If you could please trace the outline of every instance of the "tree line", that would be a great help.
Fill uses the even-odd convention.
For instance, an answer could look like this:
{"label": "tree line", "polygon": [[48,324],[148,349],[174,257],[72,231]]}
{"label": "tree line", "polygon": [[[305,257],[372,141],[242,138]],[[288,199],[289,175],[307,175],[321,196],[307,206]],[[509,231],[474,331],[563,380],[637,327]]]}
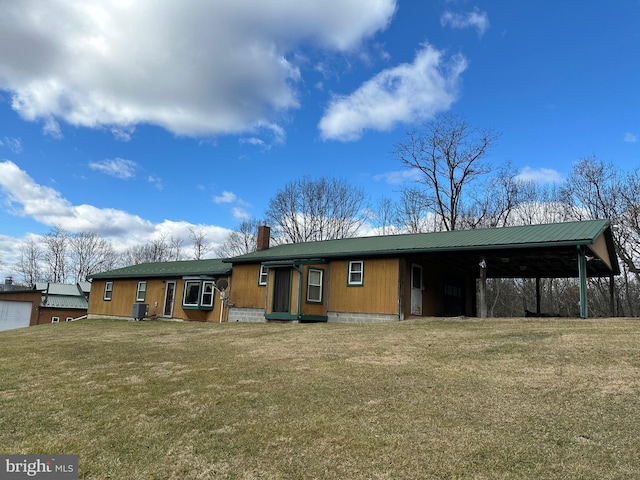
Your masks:
{"label": "tree line", "polygon": [[156,239],[141,245],[132,246],[123,252],[117,252],[108,240],[93,232],[85,232],[71,233],[57,226],[38,240],[32,236],[20,249],[18,260],[12,270],[19,276],[21,284],[32,287],[38,282],[73,283],[85,281],[89,275],[135,264],[172,261],[191,259],[202,259],[213,248],[207,242],[206,235],[202,229],[192,227],[189,232],[191,243],[190,252],[185,247],[185,239],[165,234]]}
{"label": "tree line", "polygon": [[[205,258],[207,254],[225,258],[255,251],[257,227],[264,223],[272,227],[272,244],[292,243],[354,237],[362,234],[383,235],[511,226],[605,218],[612,221],[616,251],[623,273],[615,279],[616,314],[627,316],[640,316],[640,170],[626,172],[594,156],[578,160],[562,183],[540,183],[524,179],[510,163],[495,165],[487,159],[501,135],[493,130],[473,127],[462,117],[445,113],[407,135],[391,149],[392,156],[411,174],[412,182],[400,188],[397,201],[387,197],[371,200],[364,189],[351,185],[344,179],[329,177],[312,178],[306,177],[289,182],[270,199],[262,217],[245,220],[214,250],[201,229],[190,229],[190,247],[186,250],[184,239],[165,236],[116,254],[110,243],[94,233],[70,233],[56,227],[39,242],[30,239],[21,249],[19,261],[14,270],[29,285],[41,280],[57,282],[80,281],[93,273],[139,263]],[[492,279],[487,287],[490,316],[521,316],[536,285],[525,279]],[[575,279],[542,279],[542,309],[560,315],[574,316],[577,311],[576,293],[577,285]],[[589,279],[590,312],[595,315],[609,315],[609,280]]]}

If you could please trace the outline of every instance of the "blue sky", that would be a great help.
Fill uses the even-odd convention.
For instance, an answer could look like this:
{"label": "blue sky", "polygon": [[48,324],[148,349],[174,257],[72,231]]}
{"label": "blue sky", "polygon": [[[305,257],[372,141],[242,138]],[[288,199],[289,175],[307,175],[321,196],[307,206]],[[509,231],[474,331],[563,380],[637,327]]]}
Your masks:
{"label": "blue sky", "polygon": [[0,273],[7,275],[21,245],[29,236],[46,234],[56,225],[70,231],[94,231],[123,248],[166,234],[187,237],[189,227],[202,228],[215,246],[246,217],[260,218],[270,198],[289,181],[305,176],[336,176],[365,189],[373,201],[383,195],[393,198],[407,176],[389,152],[405,133],[443,111],[463,115],[474,127],[493,128],[502,134],[489,159],[497,166],[510,160],[523,176],[541,182],[561,181],[578,159],[594,155],[627,171],[638,166],[640,152],[640,0],[596,1],[409,1],[405,0],[237,1],[132,2],[51,0],[47,2],[1,1],[0,20]]}

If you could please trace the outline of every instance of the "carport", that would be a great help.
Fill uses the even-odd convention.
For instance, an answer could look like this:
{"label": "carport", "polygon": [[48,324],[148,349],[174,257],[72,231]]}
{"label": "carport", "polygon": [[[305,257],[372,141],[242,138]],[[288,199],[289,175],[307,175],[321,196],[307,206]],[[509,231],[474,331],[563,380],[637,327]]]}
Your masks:
{"label": "carport", "polygon": [[[486,317],[486,278],[530,278],[536,280],[536,313],[540,315],[540,278],[579,278],[580,315],[583,319],[588,317],[587,278],[596,277],[609,277],[609,286],[611,314],[614,315],[614,298],[613,279],[620,271],[614,244],[611,226],[609,220],[593,220],[588,221],[464,231],[459,232],[461,242],[430,250],[425,256],[426,261],[443,265],[479,280],[479,317]],[[448,238],[451,242],[457,232],[449,232]]]}

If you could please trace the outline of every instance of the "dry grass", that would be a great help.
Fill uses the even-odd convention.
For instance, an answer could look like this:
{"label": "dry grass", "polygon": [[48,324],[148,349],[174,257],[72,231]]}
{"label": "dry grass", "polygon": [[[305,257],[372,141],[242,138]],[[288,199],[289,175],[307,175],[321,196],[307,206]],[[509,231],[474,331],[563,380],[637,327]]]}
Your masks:
{"label": "dry grass", "polygon": [[83,321],[0,333],[0,453],[78,453],[81,478],[107,479],[316,479],[411,479],[636,478],[640,468],[640,433],[636,422],[640,416],[640,321],[626,319],[588,320],[519,319],[515,320],[423,320],[381,325],[206,324],[153,322]]}

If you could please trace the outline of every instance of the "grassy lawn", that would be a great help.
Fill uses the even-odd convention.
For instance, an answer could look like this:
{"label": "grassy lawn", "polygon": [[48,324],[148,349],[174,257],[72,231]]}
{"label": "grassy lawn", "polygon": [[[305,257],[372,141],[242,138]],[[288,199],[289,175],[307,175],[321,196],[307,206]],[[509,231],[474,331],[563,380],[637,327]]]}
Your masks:
{"label": "grassy lawn", "polygon": [[636,479],[640,468],[640,320],[587,320],[520,319],[514,320],[427,320],[378,325],[209,324],[94,320],[0,332],[0,453],[78,453],[80,478],[103,479],[460,479]]}

